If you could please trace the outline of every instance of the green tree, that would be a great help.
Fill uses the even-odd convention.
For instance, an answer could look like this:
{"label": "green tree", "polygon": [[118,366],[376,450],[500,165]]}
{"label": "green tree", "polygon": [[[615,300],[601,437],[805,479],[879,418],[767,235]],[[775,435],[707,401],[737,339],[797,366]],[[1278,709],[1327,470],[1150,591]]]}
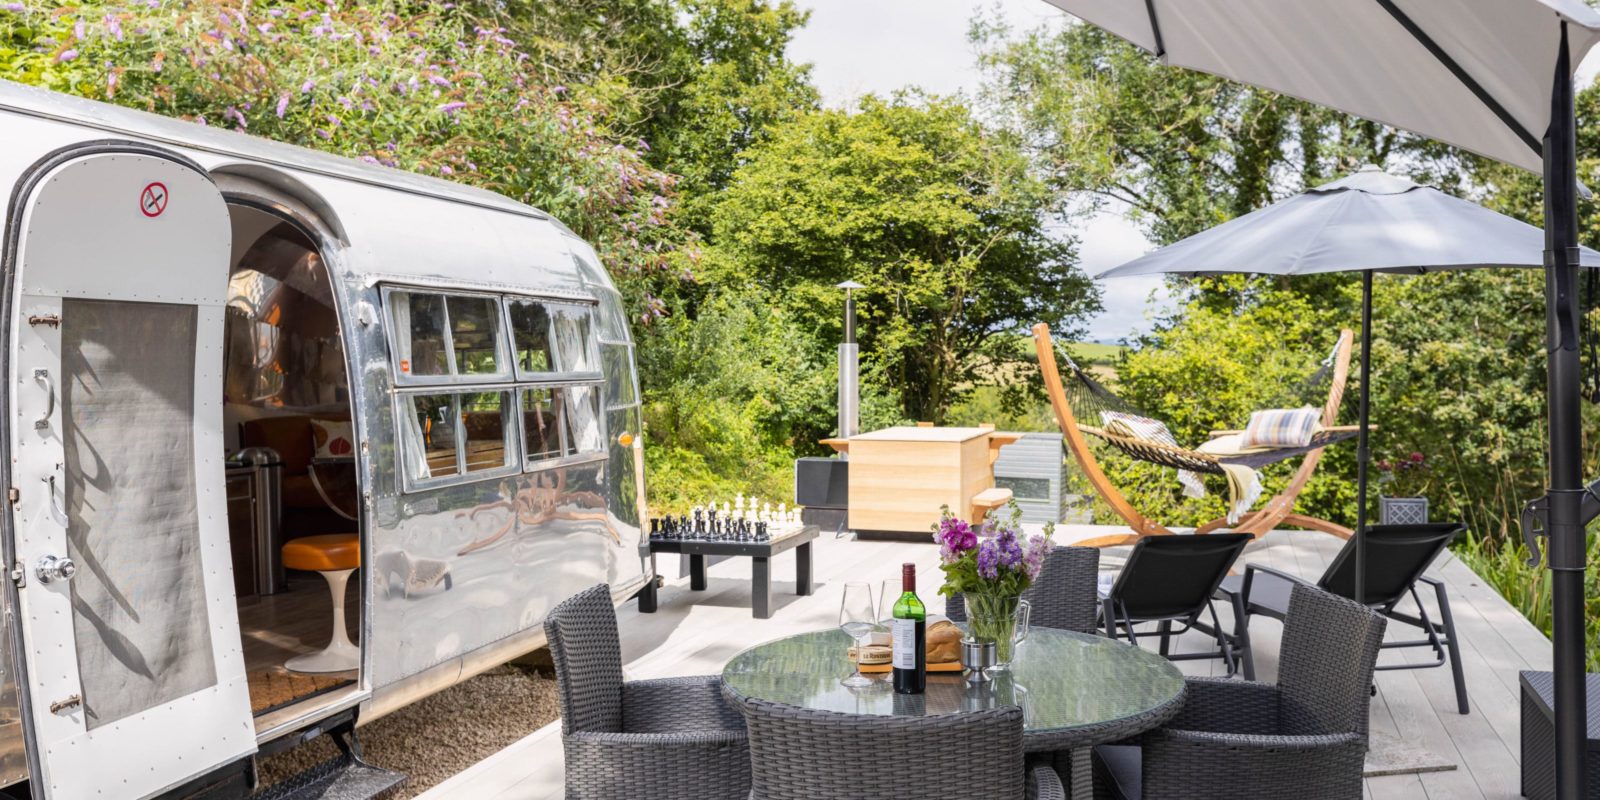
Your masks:
{"label": "green tree", "polygon": [[703,271],[716,283],[760,287],[826,342],[838,342],[840,294],[833,284],[852,279],[868,287],[858,293],[863,354],[900,398],[906,417],[940,421],[949,405],[974,385],[1009,378],[1028,362],[1003,340],[1037,319],[1047,321],[1065,337],[1079,334],[1082,317],[1100,308],[1095,288],[1075,267],[1072,247],[1046,229],[1049,215],[1056,210],[1056,195],[1031,175],[1025,155],[1012,139],[985,130],[958,101],[906,97],[890,101],[868,97],[856,112],[816,111],[775,129],[768,140],[752,148],[712,212],[714,241]]}
{"label": "green tree", "polygon": [[65,6],[35,0],[0,11],[0,77],[260,136],[487,188],[546,209],[596,246],[616,279],[643,315],[654,284],[678,279],[689,237],[671,218],[675,177],[652,167],[617,129],[606,105],[544,83],[536,62],[500,29],[448,3],[390,1],[337,7],[309,0],[242,4],[225,0],[179,0],[153,5],[95,2]]}
{"label": "green tree", "polygon": [[817,93],[809,82],[809,69],[788,60],[784,52],[795,31],[804,25],[808,15],[788,0],[537,0],[485,0],[477,5],[507,27],[508,33],[534,53],[547,82],[599,100],[625,121],[623,128],[643,143],[650,164],[677,176],[682,204],[678,213],[688,226],[706,233],[708,205],[738,165],[742,151],[761,139],[768,127],[817,106]]}
{"label": "green tree", "polygon": [[1057,188],[1099,203],[1114,201],[1127,207],[1155,243],[1168,244],[1369,163],[1384,164],[1391,156],[1415,147],[1415,138],[1371,122],[1204,73],[1164,66],[1149,54],[1091,25],[1071,23],[1018,32],[999,22],[979,18],[970,31],[986,76],[984,95],[994,111],[1022,134],[1041,170]]}

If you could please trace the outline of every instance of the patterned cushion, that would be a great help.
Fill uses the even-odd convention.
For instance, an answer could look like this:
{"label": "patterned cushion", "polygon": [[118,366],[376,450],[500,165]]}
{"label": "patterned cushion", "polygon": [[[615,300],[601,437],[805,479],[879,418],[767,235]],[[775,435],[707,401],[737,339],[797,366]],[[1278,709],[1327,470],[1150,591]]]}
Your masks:
{"label": "patterned cushion", "polygon": [[311,430],[316,458],[349,458],[354,455],[352,425],[350,421],[336,421],[311,419]]}
{"label": "patterned cushion", "polygon": [[1260,447],[1304,447],[1308,445],[1320,424],[1320,412],[1310,407],[1297,409],[1276,409],[1253,412],[1243,435],[1242,446],[1247,448]]}
{"label": "patterned cushion", "polygon": [[1102,411],[1100,415],[1103,426],[1107,432],[1117,435],[1146,440],[1174,447],[1178,447],[1175,439],[1166,425],[1161,421],[1133,414],[1113,411]]}

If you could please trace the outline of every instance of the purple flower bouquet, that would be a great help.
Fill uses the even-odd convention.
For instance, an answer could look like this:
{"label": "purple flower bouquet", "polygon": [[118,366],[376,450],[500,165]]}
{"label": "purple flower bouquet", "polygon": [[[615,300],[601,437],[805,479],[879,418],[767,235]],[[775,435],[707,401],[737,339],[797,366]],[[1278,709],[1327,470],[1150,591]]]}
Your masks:
{"label": "purple flower bouquet", "polygon": [[1012,502],[1007,518],[999,521],[991,519],[976,527],[952,514],[945,506],[933,538],[941,547],[941,568],[946,578],[939,592],[947,597],[957,592],[962,593],[968,612],[969,636],[975,640],[996,642],[998,666],[1008,665],[1011,660],[1014,645],[1026,637],[1027,604],[1019,598],[1038,576],[1051,546],[1049,525],[1044,535],[1025,537],[1022,531],[1019,508]]}

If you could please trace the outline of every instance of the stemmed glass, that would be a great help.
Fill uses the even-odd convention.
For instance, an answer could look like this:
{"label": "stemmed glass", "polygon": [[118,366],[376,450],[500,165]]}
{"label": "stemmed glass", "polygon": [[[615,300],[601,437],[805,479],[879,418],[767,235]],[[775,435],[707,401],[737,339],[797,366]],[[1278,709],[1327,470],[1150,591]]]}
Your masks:
{"label": "stemmed glass", "polygon": [[870,584],[863,582],[849,582],[844,586],[839,619],[839,627],[856,642],[856,669],[853,675],[840,681],[847,688],[869,688],[876,682],[860,673],[860,664],[871,633],[875,630],[878,622]]}

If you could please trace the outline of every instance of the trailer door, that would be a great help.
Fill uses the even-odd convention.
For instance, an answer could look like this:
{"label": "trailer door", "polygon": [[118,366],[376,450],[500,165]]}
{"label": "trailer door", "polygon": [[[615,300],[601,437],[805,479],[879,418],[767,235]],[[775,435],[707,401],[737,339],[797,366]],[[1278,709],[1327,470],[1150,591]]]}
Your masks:
{"label": "trailer door", "polygon": [[16,265],[9,324],[10,432],[13,529],[24,690],[35,798],[146,797],[254,752],[255,744],[233,589],[224,497],[221,352],[231,234],[225,202],[207,174],[178,156],[132,145],[125,148],[99,146],[47,162],[21,188],[7,225]]}

